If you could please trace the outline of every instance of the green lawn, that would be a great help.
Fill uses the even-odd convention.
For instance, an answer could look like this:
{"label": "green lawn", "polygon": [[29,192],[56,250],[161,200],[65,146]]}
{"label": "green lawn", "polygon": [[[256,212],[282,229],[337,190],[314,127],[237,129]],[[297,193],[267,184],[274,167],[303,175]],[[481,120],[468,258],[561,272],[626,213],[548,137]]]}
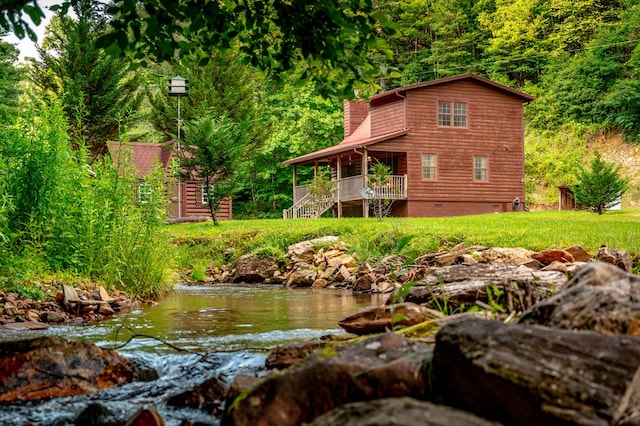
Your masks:
{"label": "green lawn", "polygon": [[561,248],[579,244],[592,254],[604,243],[614,249],[625,249],[636,258],[640,252],[640,210],[608,211],[603,215],[583,211],[526,212],[440,218],[387,218],[380,222],[373,218],[316,219],[223,221],[218,228],[209,223],[169,225],[167,232],[179,248],[181,267],[190,269],[197,264],[205,263],[209,266],[218,266],[232,261],[242,254],[253,253],[264,256],[271,255],[284,259],[288,245],[311,238],[328,235],[336,235],[346,244],[347,248],[360,262],[389,254],[401,254],[411,258],[427,253],[449,248],[458,243],[476,244],[492,247],[522,247],[537,251],[549,248]]}

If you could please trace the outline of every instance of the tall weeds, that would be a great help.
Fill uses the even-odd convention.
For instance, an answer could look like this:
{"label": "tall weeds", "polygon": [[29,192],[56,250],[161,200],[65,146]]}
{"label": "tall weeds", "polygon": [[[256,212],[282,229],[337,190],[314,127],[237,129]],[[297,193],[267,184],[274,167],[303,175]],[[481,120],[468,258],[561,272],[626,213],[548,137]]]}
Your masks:
{"label": "tall weeds", "polygon": [[162,228],[166,213],[164,178],[159,167],[146,179],[152,190],[152,196],[142,202],[138,200],[138,180],[126,161],[120,161],[117,166],[108,157],[89,166],[87,151],[82,147],[76,150],[71,149],[65,121],[59,106],[37,106],[24,118],[0,130],[0,221],[0,274],[28,279],[44,272],[68,272],[93,279],[143,297],[155,297],[167,290],[168,277],[172,269]]}

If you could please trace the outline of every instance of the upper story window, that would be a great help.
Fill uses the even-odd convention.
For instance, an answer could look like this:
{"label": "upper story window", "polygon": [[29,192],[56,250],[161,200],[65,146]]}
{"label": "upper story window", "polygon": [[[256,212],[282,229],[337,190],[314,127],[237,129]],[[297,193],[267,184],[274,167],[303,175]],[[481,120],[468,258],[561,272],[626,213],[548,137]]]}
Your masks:
{"label": "upper story window", "polygon": [[463,103],[443,101],[439,101],[438,106],[438,125],[445,127],[460,127],[462,128],[467,127],[467,104]]}
{"label": "upper story window", "polygon": [[432,154],[422,154],[422,175],[423,179],[436,179],[437,175],[436,174],[437,170],[436,165],[436,155]]}
{"label": "upper story window", "polygon": [[488,158],[484,156],[474,156],[474,180],[479,181],[488,181]]}

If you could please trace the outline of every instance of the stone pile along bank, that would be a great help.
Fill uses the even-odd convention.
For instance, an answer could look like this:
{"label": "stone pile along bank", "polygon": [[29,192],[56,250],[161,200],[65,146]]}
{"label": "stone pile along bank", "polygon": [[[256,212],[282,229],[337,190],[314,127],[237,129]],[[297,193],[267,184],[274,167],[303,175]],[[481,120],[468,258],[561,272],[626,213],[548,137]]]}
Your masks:
{"label": "stone pile along bank", "polygon": [[[612,249],[603,244],[596,253],[591,254],[578,245],[561,249],[550,249],[538,252],[520,248],[491,248],[459,244],[449,250],[426,254],[408,263],[406,258],[395,255],[380,259],[376,264],[358,263],[336,236],[327,236],[315,240],[305,241],[289,246],[287,254],[288,262],[283,265],[275,259],[247,255],[240,257],[236,263],[210,273],[210,283],[262,283],[281,284],[290,288],[307,287],[350,290],[367,293],[391,293],[405,287],[411,289],[394,302],[407,301],[424,304],[447,313],[463,310],[475,305],[484,308],[490,308],[492,304],[502,306],[507,314],[525,311],[539,301],[550,296],[583,265],[592,262],[610,263],[629,273],[634,267],[627,251]],[[442,291],[446,283],[447,292]]]}
{"label": "stone pile along bank", "polygon": [[79,289],[63,284],[54,301],[40,301],[28,299],[22,299],[15,293],[0,291],[0,330],[40,330],[48,328],[48,324],[79,323],[103,320],[112,316],[117,313],[128,310],[136,303],[123,293],[113,297],[101,286],[97,286],[91,289]]}

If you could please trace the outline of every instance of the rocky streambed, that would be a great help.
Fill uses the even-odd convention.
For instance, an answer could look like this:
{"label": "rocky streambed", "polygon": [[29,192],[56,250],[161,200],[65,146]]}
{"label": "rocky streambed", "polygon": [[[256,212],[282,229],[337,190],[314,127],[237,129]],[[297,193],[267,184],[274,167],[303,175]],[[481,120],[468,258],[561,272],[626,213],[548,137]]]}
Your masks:
{"label": "rocky streambed", "polygon": [[[267,373],[257,377],[239,374],[232,378],[215,375],[159,403],[215,414],[222,425],[413,425],[500,424],[511,425],[621,425],[640,424],[640,291],[640,277],[629,272],[632,266],[628,253],[603,247],[592,255],[578,247],[540,252],[460,246],[446,252],[425,255],[410,264],[391,256],[375,265],[355,265],[338,241],[304,242],[289,249],[290,264],[257,268],[265,259],[243,259],[226,270],[226,280],[281,283],[286,286],[313,285],[332,288],[349,286],[354,291],[389,291],[386,305],[359,312],[339,322],[347,334],[280,346],[268,355],[265,366]],[[36,389],[66,389],[93,393],[134,380],[155,380],[152,370],[111,352],[57,340],[0,346],[0,402],[5,404],[42,399]],[[79,416],[78,425],[91,417],[93,424],[164,424],[152,405],[144,407],[130,418],[101,414],[100,404],[92,404]],[[304,280],[294,278],[297,271],[312,270],[305,265],[312,265],[314,271]],[[88,365],[78,365],[79,353],[90,354]],[[179,424],[198,423],[186,415]],[[29,388],[19,388],[28,376]]]}

